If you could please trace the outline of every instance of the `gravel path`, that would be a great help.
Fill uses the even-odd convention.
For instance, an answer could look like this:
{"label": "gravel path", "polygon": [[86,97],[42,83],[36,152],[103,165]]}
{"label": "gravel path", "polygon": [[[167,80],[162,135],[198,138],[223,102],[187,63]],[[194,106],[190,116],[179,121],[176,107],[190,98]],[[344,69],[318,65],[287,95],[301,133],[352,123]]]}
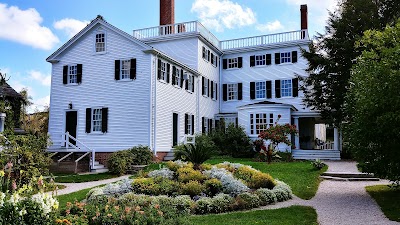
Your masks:
{"label": "gravel path", "polygon": [[[103,180],[89,182],[79,183],[55,183],[57,184],[66,186],[66,188],[62,189],[57,191],[57,195],[62,195],[67,194],[78,191],[84,189],[90,188],[101,185],[111,183],[117,181],[122,180],[132,175],[126,175],[124,176],[120,176],[120,177]],[[53,192],[47,192],[50,194]]]}
{"label": "gravel path", "polygon": [[[315,197],[310,200],[303,200],[297,197],[292,200],[259,208],[262,209],[268,209],[283,208],[294,205],[299,205],[310,206],[316,209],[319,224],[324,225],[362,225],[366,224],[371,225],[385,225],[400,224],[400,223],[392,221],[386,218],[375,201],[368,194],[365,189],[365,186],[368,186],[382,184],[389,184],[389,181],[385,180],[377,181],[339,181],[325,180],[321,182]],[[324,163],[328,164],[328,172],[358,172],[355,162],[343,161],[327,161]]]}

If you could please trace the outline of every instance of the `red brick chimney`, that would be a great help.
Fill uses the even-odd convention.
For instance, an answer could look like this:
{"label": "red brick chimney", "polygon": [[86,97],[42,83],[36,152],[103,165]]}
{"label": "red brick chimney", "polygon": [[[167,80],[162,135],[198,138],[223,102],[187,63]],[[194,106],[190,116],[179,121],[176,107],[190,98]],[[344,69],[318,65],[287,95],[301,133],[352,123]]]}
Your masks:
{"label": "red brick chimney", "polygon": [[174,18],[174,0],[160,0],[160,25],[174,24],[175,23]]}
{"label": "red brick chimney", "polygon": [[302,4],[300,8],[301,16],[301,30],[306,29],[308,29],[308,13],[307,6],[305,3],[303,6]]}

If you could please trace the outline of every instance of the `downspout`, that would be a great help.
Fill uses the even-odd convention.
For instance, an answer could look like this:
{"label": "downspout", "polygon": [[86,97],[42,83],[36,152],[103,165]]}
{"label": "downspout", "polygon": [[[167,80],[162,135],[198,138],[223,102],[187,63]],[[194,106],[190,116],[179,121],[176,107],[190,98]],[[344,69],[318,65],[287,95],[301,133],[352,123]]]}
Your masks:
{"label": "downspout", "polygon": [[222,104],[223,93],[222,86],[223,88],[222,81],[222,69],[221,65],[223,65],[223,60],[222,58],[224,54],[223,52],[220,56],[219,61],[220,61],[219,64],[219,92],[222,93],[222,96],[220,93],[219,96],[219,113],[221,113],[221,108]]}
{"label": "downspout", "polygon": [[200,84],[199,86],[200,80],[200,76],[197,76],[197,80],[196,83],[197,85],[196,90],[197,88],[196,95],[196,103],[197,101],[196,108],[197,113],[196,111],[197,117],[196,115],[197,123],[197,130],[196,128],[197,133],[201,133],[199,132],[200,130],[200,93],[199,95],[200,91]]}
{"label": "downspout", "polygon": [[157,67],[158,57],[159,53],[157,53],[153,62],[153,69],[154,73],[152,77],[151,76],[152,85],[153,99],[152,104],[153,128],[152,142],[154,155],[157,156],[156,143],[156,108],[156,97],[157,99],[156,90],[156,80],[155,76],[157,76]]}

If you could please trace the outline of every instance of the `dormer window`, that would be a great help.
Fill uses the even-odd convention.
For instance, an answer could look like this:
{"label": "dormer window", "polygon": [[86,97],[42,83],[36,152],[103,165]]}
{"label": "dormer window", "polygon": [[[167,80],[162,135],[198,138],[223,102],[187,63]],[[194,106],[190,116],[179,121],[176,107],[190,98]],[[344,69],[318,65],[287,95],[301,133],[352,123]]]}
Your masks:
{"label": "dormer window", "polygon": [[95,49],[96,53],[103,52],[105,52],[105,33],[103,32],[101,33],[97,33],[96,36],[95,45]]}

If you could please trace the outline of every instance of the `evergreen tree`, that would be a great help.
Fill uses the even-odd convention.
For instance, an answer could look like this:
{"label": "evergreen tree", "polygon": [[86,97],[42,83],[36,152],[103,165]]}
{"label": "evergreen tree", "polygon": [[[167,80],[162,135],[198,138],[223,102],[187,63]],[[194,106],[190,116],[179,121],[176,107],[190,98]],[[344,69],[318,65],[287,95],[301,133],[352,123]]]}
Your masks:
{"label": "evergreen tree", "polygon": [[308,61],[308,66],[307,70],[309,76],[302,79],[303,83],[300,89],[304,92],[305,98],[305,105],[321,112],[321,116],[329,123],[339,127],[342,122],[348,119],[344,108],[344,100],[349,87],[350,72],[355,60],[362,53],[362,48],[354,48],[355,42],[361,38],[365,30],[372,29],[376,29],[380,30],[388,23],[393,23],[400,14],[400,5],[397,0],[344,0],[339,3],[336,11],[330,14],[327,25],[325,28],[325,34],[318,34],[314,43],[310,45],[309,51],[303,50],[302,54]]}

